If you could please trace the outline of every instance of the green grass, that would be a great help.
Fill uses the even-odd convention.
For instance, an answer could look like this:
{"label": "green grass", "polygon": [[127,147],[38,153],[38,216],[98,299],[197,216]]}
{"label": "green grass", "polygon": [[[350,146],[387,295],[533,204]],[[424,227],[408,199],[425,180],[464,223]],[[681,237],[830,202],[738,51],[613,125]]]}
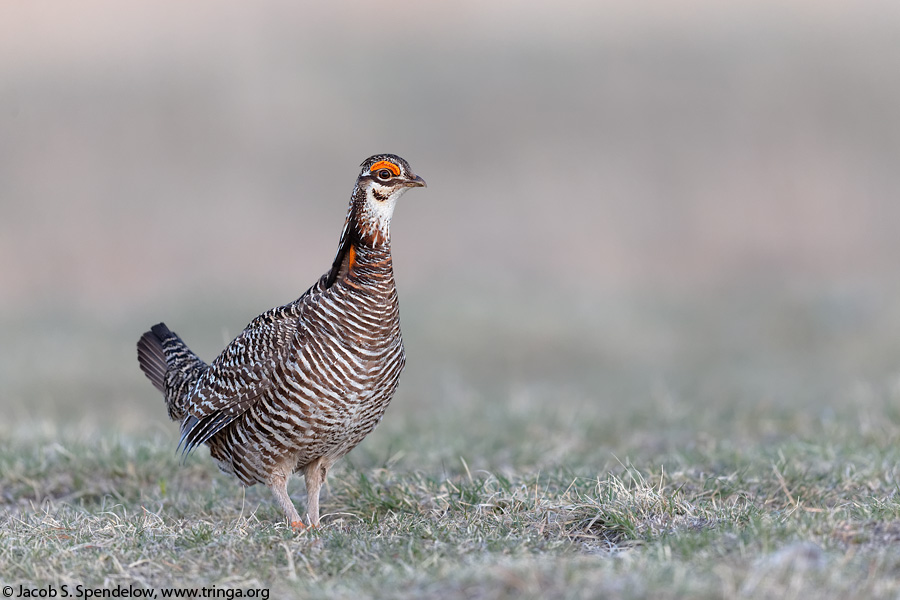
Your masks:
{"label": "green grass", "polygon": [[[892,327],[877,313],[859,312],[856,319],[837,323],[814,302],[758,303],[752,298],[708,305],[611,303],[601,311],[555,315],[537,306],[538,332],[522,333],[519,313],[499,313],[493,329],[475,313],[443,307],[439,324],[413,309],[404,313],[410,366],[383,424],[332,471],[322,498],[323,527],[298,535],[286,526],[267,488],[243,488],[217,471],[204,450],[180,465],[175,452],[177,426],[165,421],[163,404],[133,365],[134,324],[63,321],[51,330],[36,329],[22,353],[55,341],[54,371],[24,357],[5,374],[11,418],[0,425],[0,581],[3,585],[179,588],[270,589],[272,597],[351,598],[641,598],[896,598],[900,591],[900,393],[891,364],[900,364]],[[465,353],[464,327],[482,332],[474,353]],[[303,484],[295,479],[289,491],[300,508],[304,499]],[[802,314],[805,336],[768,322],[797,324]],[[201,352],[220,343],[213,334],[199,343]]]}
{"label": "green grass", "polygon": [[[574,464],[506,466],[495,471],[472,469],[464,454],[419,466],[413,449],[427,443],[428,430],[406,432],[405,453],[383,458],[384,447],[370,443],[332,474],[324,500],[324,527],[298,536],[285,525],[265,488],[244,490],[199,457],[180,467],[167,437],[47,434],[14,436],[0,447],[3,513],[0,517],[0,571],[4,583],[90,585],[261,587],[313,597],[645,597],[895,597],[900,590],[896,574],[900,564],[900,505],[897,501],[900,450],[894,446],[898,424],[887,419],[879,430],[864,437],[835,425],[803,438],[775,431],[770,442],[737,446],[715,440],[680,453],[635,448],[637,457],[592,470],[583,456]],[[302,486],[296,485],[293,494],[300,502]]]}

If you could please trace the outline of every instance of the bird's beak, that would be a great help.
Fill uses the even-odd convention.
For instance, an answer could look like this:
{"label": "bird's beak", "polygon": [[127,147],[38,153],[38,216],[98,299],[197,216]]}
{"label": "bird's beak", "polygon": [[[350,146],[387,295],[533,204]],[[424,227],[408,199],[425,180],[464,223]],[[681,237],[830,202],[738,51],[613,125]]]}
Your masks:
{"label": "bird's beak", "polygon": [[427,187],[426,182],[420,177],[416,175],[414,178],[407,181],[406,185],[410,187]]}

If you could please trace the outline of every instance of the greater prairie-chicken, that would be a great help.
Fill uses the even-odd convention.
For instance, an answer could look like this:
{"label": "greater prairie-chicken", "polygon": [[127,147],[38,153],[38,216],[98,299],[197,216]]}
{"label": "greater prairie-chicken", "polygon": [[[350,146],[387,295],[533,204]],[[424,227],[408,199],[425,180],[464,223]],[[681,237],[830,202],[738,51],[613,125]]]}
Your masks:
{"label": "greater prairie-chicken", "polygon": [[170,418],[181,422],[180,447],[185,454],[205,443],[221,470],[238,478],[246,486],[262,482],[272,489],[290,524],[299,529],[304,525],[288,494],[287,483],[291,473],[303,471],[307,490],[307,517],[311,527],[319,524],[319,491],[331,466],[354,447],[378,425],[397,387],[405,356],[401,339],[398,301],[393,275],[389,227],[397,199],[409,188],[426,186],[403,158],[381,153],[364,161],[352,195],[336,257],[330,269],[298,299],[257,316],[210,365],[198,358],[178,336],[161,323],[143,335],[137,345],[140,367],[156,388],[164,394]]}

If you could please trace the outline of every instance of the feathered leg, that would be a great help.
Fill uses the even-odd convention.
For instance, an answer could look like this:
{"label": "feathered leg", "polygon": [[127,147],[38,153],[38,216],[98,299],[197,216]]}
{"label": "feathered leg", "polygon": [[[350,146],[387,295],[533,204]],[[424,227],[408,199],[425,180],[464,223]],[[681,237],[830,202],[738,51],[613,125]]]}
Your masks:
{"label": "feathered leg", "polygon": [[289,524],[294,528],[299,530],[305,528],[300,516],[289,496],[287,490],[287,486],[288,476],[282,473],[274,472],[267,483],[268,487],[272,490],[279,504],[283,510]]}
{"label": "feathered leg", "polygon": [[304,474],[307,491],[307,514],[310,526],[316,528],[319,524],[319,497],[321,488],[326,478],[328,465],[323,457],[313,461],[304,468]]}

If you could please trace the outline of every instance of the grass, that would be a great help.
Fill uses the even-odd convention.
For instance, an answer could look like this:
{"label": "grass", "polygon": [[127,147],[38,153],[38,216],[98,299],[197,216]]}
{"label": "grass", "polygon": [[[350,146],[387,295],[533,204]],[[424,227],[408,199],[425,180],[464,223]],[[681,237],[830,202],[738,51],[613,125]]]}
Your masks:
{"label": "grass", "polygon": [[[473,471],[463,456],[420,468],[410,453],[379,460],[380,449],[367,446],[333,474],[325,500],[325,525],[318,531],[298,535],[284,525],[265,488],[244,489],[215,472],[207,459],[179,466],[166,437],[31,435],[7,440],[0,449],[3,512],[0,518],[0,573],[7,584],[175,587],[262,588],[309,597],[741,597],[895,597],[900,590],[895,574],[900,565],[900,505],[897,501],[900,450],[894,446],[898,424],[893,421],[865,438],[836,426],[805,438],[778,434],[772,443],[735,447],[722,440],[682,453],[639,452],[640,456],[593,472],[584,461],[574,469],[564,464]],[[410,449],[425,443],[426,431],[407,433]]]}
{"label": "grass", "polygon": [[[180,465],[175,454],[176,426],[164,421],[162,403],[138,376],[133,364],[131,326],[82,324],[54,328],[63,375],[27,372],[27,356],[6,376],[13,418],[0,426],[0,582],[4,585],[176,588],[267,589],[273,597],[658,598],[895,598],[900,592],[900,487],[900,392],[890,369],[857,378],[855,365],[889,365],[897,355],[891,331],[867,312],[843,327],[829,327],[831,312],[810,310],[802,303],[755,306],[753,299],[692,308],[611,304],[597,319],[544,316],[537,337],[548,344],[528,346],[514,315],[483,337],[477,356],[462,352],[466,307],[433,328],[412,309],[405,314],[410,366],[399,395],[380,428],[333,470],[323,497],[323,527],[298,535],[286,525],[266,488],[245,489],[217,471],[204,451]],[[88,339],[109,369],[101,384],[79,369],[86,356],[65,349]],[[796,314],[826,316],[803,323],[805,336],[761,326],[769,320],[797,324]],[[303,484],[294,481],[291,494],[302,507]],[[739,316],[746,325],[736,336],[729,327]],[[68,382],[79,372],[84,388]],[[681,340],[675,352],[667,338]]]}

